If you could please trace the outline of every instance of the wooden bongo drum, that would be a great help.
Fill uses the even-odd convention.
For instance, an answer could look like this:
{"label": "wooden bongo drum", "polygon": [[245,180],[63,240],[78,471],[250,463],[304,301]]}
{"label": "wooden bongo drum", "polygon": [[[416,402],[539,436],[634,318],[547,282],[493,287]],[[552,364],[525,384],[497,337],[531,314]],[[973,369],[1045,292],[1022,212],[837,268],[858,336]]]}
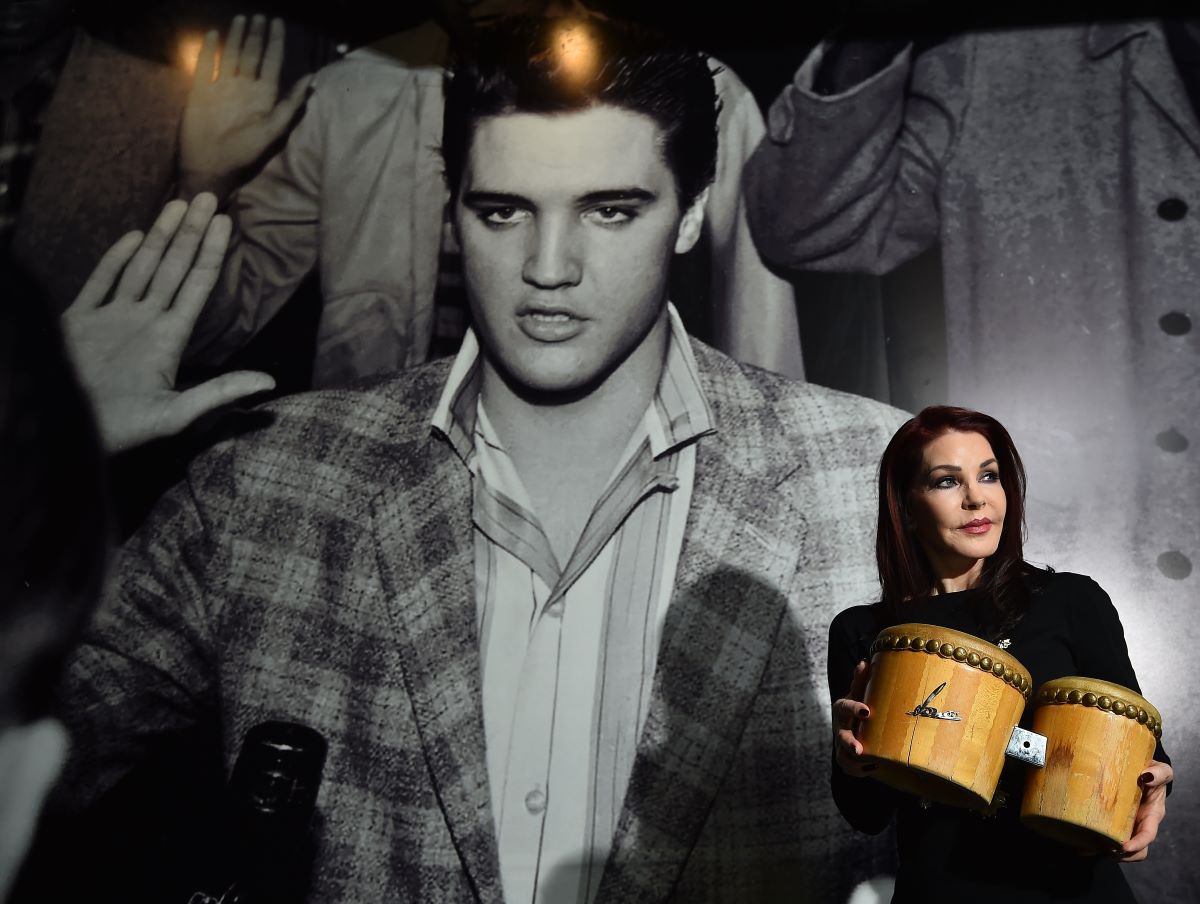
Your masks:
{"label": "wooden bongo drum", "polygon": [[1046,765],[1028,774],[1020,815],[1028,828],[1081,849],[1095,851],[1121,845],[1129,839],[1142,792],[1137,779],[1151,761],[1162,726],[1160,713],[1139,694],[1123,686],[1097,679],[1071,676],[1047,682],[1037,692],[1033,730],[1047,738]]}
{"label": "wooden bongo drum", "polygon": [[872,715],[859,724],[856,735],[863,745],[864,759],[879,766],[871,775],[888,785],[938,803],[980,809],[990,805],[1005,761],[1005,751],[1033,687],[1029,673],[1018,661],[1003,650],[970,634],[926,624],[908,623],[884,629],[873,644],[870,676],[864,699]]}

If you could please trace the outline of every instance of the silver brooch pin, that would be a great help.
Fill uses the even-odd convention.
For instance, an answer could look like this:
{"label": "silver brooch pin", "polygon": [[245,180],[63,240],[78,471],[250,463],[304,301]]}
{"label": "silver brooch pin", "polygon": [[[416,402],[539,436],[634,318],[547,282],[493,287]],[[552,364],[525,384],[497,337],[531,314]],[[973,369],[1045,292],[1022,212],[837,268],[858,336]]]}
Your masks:
{"label": "silver brooch pin", "polygon": [[1004,638],[999,641],[997,645],[1001,649],[1008,649],[1011,644],[1011,638]]}

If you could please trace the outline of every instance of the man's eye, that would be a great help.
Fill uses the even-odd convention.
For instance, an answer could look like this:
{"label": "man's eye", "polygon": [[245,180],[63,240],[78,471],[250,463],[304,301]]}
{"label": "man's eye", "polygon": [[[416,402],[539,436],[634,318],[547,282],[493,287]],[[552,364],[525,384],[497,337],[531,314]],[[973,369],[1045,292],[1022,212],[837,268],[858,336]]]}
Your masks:
{"label": "man's eye", "polygon": [[616,225],[631,221],[637,214],[625,207],[605,206],[592,209],[584,215],[600,225]]}
{"label": "man's eye", "polygon": [[479,216],[486,224],[499,226],[512,224],[523,221],[528,212],[513,206],[507,206],[487,209],[480,211]]}

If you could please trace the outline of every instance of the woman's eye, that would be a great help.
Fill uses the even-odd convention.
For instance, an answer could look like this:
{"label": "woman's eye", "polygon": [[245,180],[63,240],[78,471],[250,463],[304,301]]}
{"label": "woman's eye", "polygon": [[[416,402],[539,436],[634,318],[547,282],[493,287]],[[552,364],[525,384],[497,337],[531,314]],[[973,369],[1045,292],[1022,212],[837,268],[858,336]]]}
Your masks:
{"label": "woman's eye", "polygon": [[991,471],[983,473],[980,478],[981,482],[999,482],[999,476],[997,472]]}
{"label": "woman's eye", "polygon": [[956,478],[948,476],[947,477],[943,477],[936,480],[933,485],[936,488],[953,488],[957,483]]}

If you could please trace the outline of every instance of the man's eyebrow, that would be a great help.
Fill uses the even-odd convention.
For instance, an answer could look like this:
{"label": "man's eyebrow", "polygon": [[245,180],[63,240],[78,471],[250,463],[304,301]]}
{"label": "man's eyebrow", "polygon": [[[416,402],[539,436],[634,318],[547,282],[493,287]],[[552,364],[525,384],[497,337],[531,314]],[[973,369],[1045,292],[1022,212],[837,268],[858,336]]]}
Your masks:
{"label": "man's eyebrow", "polygon": [[[656,193],[640,187],[624,187],[612,189],[604,189],[586,193],[578,197],[575,202],[578,207],[585,207],[608,204],[629,203],[647,204],[654,202],[659,197]],[[520,194],[482,190],[473,190],[463,193],[463,204],[469,206],[507,206],[531,208],[536,205],[528,198]]]}
{"label": "man's eyebrow", "polygon": [[658,195],[646,189],[635,187],[600,190],[584,194],[576,201],[581,206],[590,206],[599,204],[636,202],[641,203],[649,203],[657,200]]}
{"label": "man's eyebrow", "polygon": [[469,191],[463,194],[463,203],[468,206],[477,205],[485,205],[527,207],[533,206],[530,200],[520,195],[502,192],[480,191]]}

